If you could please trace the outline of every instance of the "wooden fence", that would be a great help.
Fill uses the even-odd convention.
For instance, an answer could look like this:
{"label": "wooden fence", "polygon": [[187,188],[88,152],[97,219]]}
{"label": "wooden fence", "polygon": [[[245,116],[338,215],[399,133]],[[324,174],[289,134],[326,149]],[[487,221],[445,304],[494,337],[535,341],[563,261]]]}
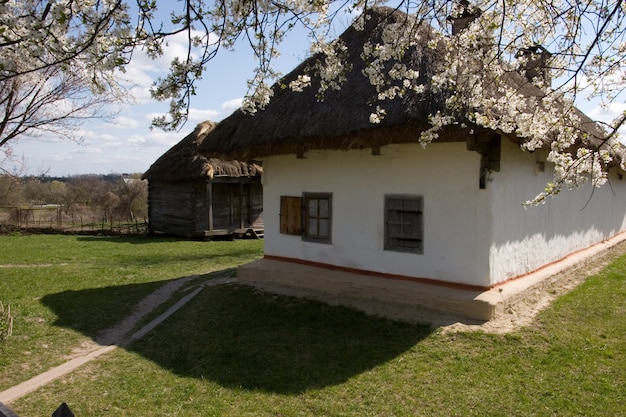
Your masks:
{"label": "wooden fence", "polygon": [[59,206],[38,206],[36,207],[0,207],[0,231],[22,230],[47,231],[62,233],[72,233],[133,234],[147,234],[147,219],[137,219],[129,220],[127,216],[90,209],[81,209],[68,214]]}

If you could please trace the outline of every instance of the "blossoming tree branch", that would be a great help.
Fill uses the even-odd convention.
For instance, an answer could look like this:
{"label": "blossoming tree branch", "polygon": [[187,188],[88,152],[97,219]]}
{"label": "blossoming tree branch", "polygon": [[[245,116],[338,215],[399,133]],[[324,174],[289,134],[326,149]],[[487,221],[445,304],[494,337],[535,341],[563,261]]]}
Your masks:
{"label": "blossoming tree branch", "polygon": [[[549,145],[549,160],[556,165],[555,178],[533,202],[537,203],[566,187],[575,187],[590,181],[597,187],[607,182],[607,170],[621,150],[617,132],[626,120],[624,112],[611,123],[602,123],[601,129],[584,127],[580,112],[573,107],[576,100],[596,100],[605,106],[623,99],[626,82],[625,59],[626,6],[622,0],[457,0],[391,1],[383,4],[407,13],[405,21],[386,27],[382,38],[366,44],[360,55],[367,64],[363,74],[377,90],[370,123],[383,123],[387,113],[385,103],[409,93],[442,99],[446,107],[429,116],[430,128],[420,135],[424,146],[437,137],[439,130],[450,124],[489,129],[525,139],[522,146],[529,151]],[[356,29],[366,28],[367,10],[384,3],[368,0],[340,1],[322,0],[214,0],[185,0],[174,2],[151,0],[0,0],[0,147],[22,134],[34,134],[37,130],[71,127],[63,122],[99,115],[97,110],[103,101],[120,99],[121,88],[118,77],[140,49],[154,59],[162,55],[169,37],[185,33],[188,45],[187,57],[172,60],[168,75],[155,81],[151,92],[154,98],[171,102],[169,115],[155,119],[152,125],[165,129],[179,129],[185,121],[199,80],[214,69],[209,63],[221,49],[248,48],[258,63],[248,82],[249,88],[243,107],[248,112],[259,111],[271,100],[275,83],[281,79],[273,64],[280,51],[281,42],[296,28],[309,32],[310,53],[320,57],[313,72],[318,82],[312,83],[310,72],[283,86],[296,92],[316,87],[321,101],[326,89],[341,89],[348,64],[342,58],[347,47],[331,35],[341,21],[352,21]],[[417,48],[435,48],[440,59],[432,65],[435,72],[425,84],[418,71],[402,59]],[[59,93],[56,102],[39,100],[38,91],[45,92],[69,77],[74,88]],[[512,72],[523,73],[538,93],[528,96],[508,80]],[[423,37],[423,27],[431,28],[435,36]]]}

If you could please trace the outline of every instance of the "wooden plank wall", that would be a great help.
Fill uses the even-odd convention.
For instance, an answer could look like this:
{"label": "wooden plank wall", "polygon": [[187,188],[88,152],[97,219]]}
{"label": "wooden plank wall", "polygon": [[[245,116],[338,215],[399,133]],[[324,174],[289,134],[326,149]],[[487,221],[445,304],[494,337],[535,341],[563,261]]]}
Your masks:
{"label": "wooden plank wall", "polygon": [[253,181],[251,184],[251,214],[250,219],[251,227],[255,229],[264,229],[263,212],[263,189],[259,179],[258,181]]}
{"label": "wooden plank wall", "polygon": [[161,233],[172,235],[189,237],[193,236],[195,229],[194,223],[195,217],[195,207],[196,195],[194,186],[191,182],[177,183],[158,182],[150,181],[149,186],[149,228],[151,233]]}
{"label": "wooden plank wall", "polygon": [[[207,184],[201,180],[194,182],[173,183],[150,181],[149,186],[149,222],[150,232],[189,237],[199,236],[209,229],[209,219]],[[215,182],[211,184],[213,204],[213,230],[234,230],[240,228],[240,210],[243,209],[243,227],[248,228],[263,229],[263,193],[260,178],[246,179],[243,187],[243,201],[239,202],[241,186],[235,179],[231,179],[227,182]]]}

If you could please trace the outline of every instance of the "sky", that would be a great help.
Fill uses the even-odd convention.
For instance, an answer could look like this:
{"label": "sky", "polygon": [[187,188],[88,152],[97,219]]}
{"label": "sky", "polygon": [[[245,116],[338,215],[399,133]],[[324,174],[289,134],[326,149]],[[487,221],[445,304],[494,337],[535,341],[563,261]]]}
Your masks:
{"label": "sky", "polygon": [[[208,65],[204,76],[192,101],[188,122],[179,132],[167,132],[149,128],[152,119],[167,112],[168,102],[155,102],[150,98],[149,89],[154,79],[165,74],[171,60],[176,56],[184,57],[186,47],[183,39],[172,38],[161,59],[153,60],[140,53],[135,55],[124,76],[132,81],[135,85],[130,92],[134,98],[133,103],[115,105],[119,113],[109,121],[95,120],[84,123],[79,132],[82,141],[78,143],[52,136],[24,137],[13,143],[14,154],[25,161],[26,169],[23,175],[69,176],[87,174],[143,173],[166,151],[191,132],[197,124],[206,120],[219,121],[228,116],[239,107],[247,89],[247,80],[252,77],[255,63],[249,48],[239,48],[234,51],[220,50],[217,56]],[[275,61],[276,69],[286,74],[307,57],[308,43],[306,36],[295,36],[285,38],[280,57]],[[577,105],[594,120],[610,121],[626,108],[625,104],[616,103],[604,111],[595,105],[580,101]]]}
{"label": "sky", "polygon": [[[156,159],[192,131],[198,123],[208,120],[219,121],[228,116],[239,107],[247,89],[247,80],[252,77],[255,64],[251,50],[243,48],[234,51],[220,50],[217,56],[208,65],[206,71],[192,100],[188,121],[179,132],[165,132],[159,129],[150,129],[151,120],[156,116],[164,114],[168,111],[168,103],[151,100],[149,89],[156,78],[165,75],[170,62],[176,56],[184,57],[186,47],[183,39],[171,38],[163,56],[155,61],[140,53],[135,55],[124,76],[135,84],[129,92],[134,98],[133,103],[115,105],[110,108],[120,110],[110,121],[94,120],[83,123],[78,134],[82,139],[79,143],[52,136],[24,137],[13,143],[13,153],[26,161],[26,175],[68,176],[86,174],[144,173]],[[276,62],[277,69],[287,73],[306,57],[307,43],[294,41],[285,44],[286,51]]]}

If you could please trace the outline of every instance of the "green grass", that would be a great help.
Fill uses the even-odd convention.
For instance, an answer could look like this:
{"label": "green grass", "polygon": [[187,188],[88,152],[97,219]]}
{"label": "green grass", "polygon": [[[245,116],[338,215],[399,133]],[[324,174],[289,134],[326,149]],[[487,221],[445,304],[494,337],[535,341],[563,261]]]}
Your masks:
{"label": "green grass", "polygon": [[116,324],[128,315],[139,301],[169,280],[184,276],[222,270],[258,258],[262,253],[262,241],[206,242],[140,237],[103,237],[48,235],[27,235],[23,236],[0,236],[0,287],[0,301],[11,306],[14,319],[12,337],[8,343],[0,345],[0,390],[27,379],[63,361],[83,341],[95,337],[99,332]]}
{"label": "green grass", "polygon": [[[626,416],[626,256],[621,257],[539,315],[532,325],[504,336],[478,332],[445,333],[422,326],[370,317],[350,309],[289,297],[272,295],[237,285],[205,288],[196,298],[150,333],[126,349],[118,349],[10,405],[21,416],[47,416],[64,400],[78,416],[428,416]],[[26,315],[45,318],[34,335],[32,322],[1,351],[0,380],[6,381],[12,371],[30,367],[32,357],[43,357],[40,349],[31,348],[28,356],[19,351],[31,345],[65,345],[65,349],[121,318],[137,300],[170,278],[208,270],[214,256],[223,269],[260,255],[260,243],[227,242],[223,250],[217,243],[115,240],[111,239],[82,241],[75,237],[45,237],[52,247],[87,244],[83,251],[69,250],[77,257],[64,266],[28,269],[33,276],[22,283],[38,282],[35,294],[14,281],[11,288],[22,295],[12,302],[23,307],[14,311],[16,334]],[[4,258],[18,245],[37,245],[37,237],[19,237],[10,244],[0,243]],[[5,272],[16,273],[11,280],[19,282],[18,271],[1,270],[0,299],[6,296]],[[117,312],[108,312],[98,298],[115,298]],[[66,295],[79,302],[76,311],[62,306]],[[88,272],[85,279],[73,269],[82,263]],[[71,344],[58,338],[72,334]],[[44,250],[37,262],[47,262]],[[93,319],[80,318],[92,310]],[[20,338],[30,337],[26,345]]]}

